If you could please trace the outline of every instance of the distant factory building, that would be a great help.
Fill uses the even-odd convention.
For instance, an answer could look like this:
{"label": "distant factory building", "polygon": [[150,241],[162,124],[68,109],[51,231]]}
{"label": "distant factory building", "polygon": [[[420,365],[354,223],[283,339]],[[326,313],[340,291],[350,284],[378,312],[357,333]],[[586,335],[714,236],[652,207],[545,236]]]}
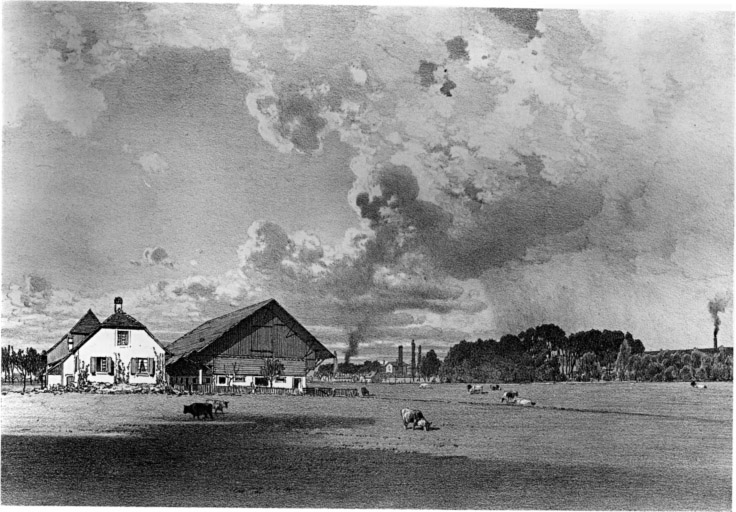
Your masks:
{"label": "distant factory building", "polygon": [[275,300],[271,299],[229,313],[206,322],[186,334],[167,347],[172,356],[167,362],[167,372],[171,384],[211,385],[215,388],[231,386],[270,386],[269,379],[261,375],[267,360],[279,360],[285,369],[273,380],[273,387],[303,390],[306,386],[306,375],[324,360],[331,359],[335,356]]}

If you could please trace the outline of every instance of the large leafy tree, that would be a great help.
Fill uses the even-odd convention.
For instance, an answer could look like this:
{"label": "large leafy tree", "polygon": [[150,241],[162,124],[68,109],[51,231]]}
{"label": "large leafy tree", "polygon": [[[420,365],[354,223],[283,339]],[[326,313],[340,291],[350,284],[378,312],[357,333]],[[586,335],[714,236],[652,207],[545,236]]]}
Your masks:
{"label": "large leafy tree", "polygon": [[21,374],[23,381],[23,392],[25,392],[27,380],[28,377],[38,376],[45,366],[46,358],[44,354],[39,354],[35,348],[31,347],[25,351],[21,349],[16,354],[16,365]]}
{"label": "large leafy tree", "polygon": [[420,372],[421,376],[427,379],[437,375],[439,372],[441,365],[441,363],[434,350],[429,350],[426,355],[423,356],[420,365]]}
{"label": "large leafy tree", "polygon": [[624,339],[620,346],[619,352],[615,364],[615,369],[618,380],[626,380],[626,370],[628,367],[630,359],[632,355],[628,340]]}
{"label": "large leafy tree", "polygon": [[600,374],[598,358],[594,352],[590,351],[585,353],[582,357],[580,361],[580,366],[579,370],[582,376],[587,379],[596,379],[600,378]]}
{"label": "large leafy tree", "polygon": [[6,382],[11,381],[13,375],[15,356],[15,352],[12,346],[8,346],[6,347],[2,347],[2,371],[4,374]]}

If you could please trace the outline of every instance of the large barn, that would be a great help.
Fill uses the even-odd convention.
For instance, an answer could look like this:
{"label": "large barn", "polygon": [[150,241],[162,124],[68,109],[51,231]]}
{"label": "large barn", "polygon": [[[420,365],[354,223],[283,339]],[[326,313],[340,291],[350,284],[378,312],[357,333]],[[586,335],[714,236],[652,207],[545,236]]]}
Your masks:
{"label": "large barn", "polygon": [[[271,299],[232,312],[206,322],[175,341],[166,348],[172,356],[167,362],[167,372],[171,384],[227,386],[269,386],[303,390],[306,386],[306,375],[323,361],[334,356],[275,300]],[[283,365],[283,371],[271,382],[261,373],[268,359],[279,360]]]}

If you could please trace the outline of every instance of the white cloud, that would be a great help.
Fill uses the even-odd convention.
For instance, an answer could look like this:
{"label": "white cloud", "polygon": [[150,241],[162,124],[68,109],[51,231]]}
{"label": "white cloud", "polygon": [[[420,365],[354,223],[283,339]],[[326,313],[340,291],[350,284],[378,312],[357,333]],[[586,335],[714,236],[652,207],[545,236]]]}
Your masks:
{"label": "white cloud", "polygon": [[163,159],[159,153],[155,152],[146,152],[140,156],[138,162],[145,172],[152,174],[165,174],[169,167],[169,164]]}

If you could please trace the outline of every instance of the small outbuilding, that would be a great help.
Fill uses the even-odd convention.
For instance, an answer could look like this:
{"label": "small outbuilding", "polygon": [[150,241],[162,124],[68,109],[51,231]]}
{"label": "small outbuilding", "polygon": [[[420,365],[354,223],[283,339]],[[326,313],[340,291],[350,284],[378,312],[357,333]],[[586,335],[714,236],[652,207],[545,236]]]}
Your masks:
{"label": "small outbuilding", "polygon": [[[324,360],[333,358],[333,354],[275,300],[271,299],[229,313],[205,322],[172,343],[167,348],[171,355],[167,363],[167,372],[170,384],[189,385],[211,385],[215,388],[234,386],[255,386],[296,389],[303,390],[306,386],[306,375]],[[283,370],[271,381],[262,373],[269,360],[278,360],[283,366]]]}

